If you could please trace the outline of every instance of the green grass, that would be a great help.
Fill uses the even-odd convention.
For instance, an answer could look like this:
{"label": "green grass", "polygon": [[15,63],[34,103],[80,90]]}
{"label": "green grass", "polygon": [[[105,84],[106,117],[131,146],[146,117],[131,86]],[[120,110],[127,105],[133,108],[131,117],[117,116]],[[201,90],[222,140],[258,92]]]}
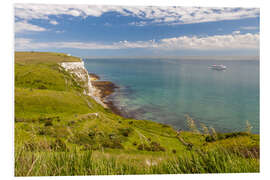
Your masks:
{"label": "green grass", "polygon": [[191,152],[165,159],[149,157],[149,156],[142,161],[138,161],[138,159],[124,159],[113,155],[105,156],[107,154],[100,154],[96,155],[91,151],[85,151],[83,152],[74,150],[70,152],[54,152],[30,153],[26,151],[16,151],[15,158],[15,176],[55,176],[78,175],[112,175],[135,174],[170,174],[193,173],[236,173],[255,172],[259,172],[259,161],[251,156],[247,158],[247,157],[238,156],[229,152],[221,148],[215,151],[199,152]]}
{"label": "green grass", "polygon": [[[259,172],[259,135],[247,133],[232,133],[213,135],[198,133],[193,126],[191,131],[180,132],[181,142],[178,138],[177,133],[171,126],[150,121],[142,120],[127,119],[112,113],[110,109],[105,109],[91,98],[82,94],[84,87],[71,75],[59,66],[59,62],[81,61],[77,58],[58,53],[20,52],[15,52],[15,59],[15,176],[85,175],[122,174],[160,174],[183,173],[205,173],[228,172]],[[99,113],[97,118],[91,113]],[[189,118],[191,125],[193,120]],[[210,136],[212,140],[208,141]]]}

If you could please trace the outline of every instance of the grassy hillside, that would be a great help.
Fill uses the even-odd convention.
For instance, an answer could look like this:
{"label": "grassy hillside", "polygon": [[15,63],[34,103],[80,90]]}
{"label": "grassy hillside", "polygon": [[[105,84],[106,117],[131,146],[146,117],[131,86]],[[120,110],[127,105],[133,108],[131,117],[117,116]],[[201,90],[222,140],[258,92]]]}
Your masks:
{"label": "grassy hillside", "polygon": [[[15,176],[70,175],[113,174],[193,173],[222,172],[259,172],[259,136],[245,132],[221,134],[213,132],[208,134],[205,127],[200,133],[193,125],[190,131],[178,134],[171,126],[144,120],[127,119],[112,113],[109,109],[105,109],[88,96],[83,95],[83,87],[68,73],[61,68],[57,63],[79,61],[81,59],[59,53],[15,52]],[[191,117],[186,118],[192,122]],[[94,113],[98,113],[97,117]]]}

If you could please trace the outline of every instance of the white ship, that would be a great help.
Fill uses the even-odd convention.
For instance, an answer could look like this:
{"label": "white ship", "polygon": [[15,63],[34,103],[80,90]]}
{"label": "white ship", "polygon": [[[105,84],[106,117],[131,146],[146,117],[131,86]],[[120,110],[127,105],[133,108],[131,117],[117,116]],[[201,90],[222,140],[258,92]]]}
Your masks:
{"label": "white ship", "polygon": [[215,65],[210,65],[212,66],[208,67],[210,69],[217,70],[221,71],[219,70],[225,70],[228,68],[226,66],[221,64],[219,65],[213,64]]}

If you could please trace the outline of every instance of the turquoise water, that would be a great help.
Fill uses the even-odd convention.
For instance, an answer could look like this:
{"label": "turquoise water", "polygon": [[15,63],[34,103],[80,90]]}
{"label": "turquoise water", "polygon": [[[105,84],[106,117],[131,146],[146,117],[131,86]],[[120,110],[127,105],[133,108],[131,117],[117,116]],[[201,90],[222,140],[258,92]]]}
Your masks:
{"label": "turquoise water", "polygon": [[[109,80],[121,87],[109,98],[127,115],[137,119],[146,119],[173,125],[176,128],[187,129],[187,123],[184,117],[185,114],[189,114],[195,121],[197,125],[204,123],[205,125],[214,127],[217,131],[224,132],[238,131],[245,130],[247,119],[253,127],[252,131],[259,134],[259,61],[240,61],[203,60],[183,60],[161,59],[85,59],[85,65],[89,72],[98,74],[102,80]],[[214,64],[223,64],[229,68],[225,71],[217,71],[208,69],[208,66]]]}

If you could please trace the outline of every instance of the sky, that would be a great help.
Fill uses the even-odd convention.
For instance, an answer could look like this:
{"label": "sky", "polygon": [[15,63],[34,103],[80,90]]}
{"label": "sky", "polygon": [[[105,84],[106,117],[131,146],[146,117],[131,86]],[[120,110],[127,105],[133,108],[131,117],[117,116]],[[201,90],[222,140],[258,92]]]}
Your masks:
{"label": "sky", "polygon": [[156,57],[165,56],[169,57],[186,56],[259,56],[260,32],[259,26],[260,16],[260,10],[257,8],[237,8],[191,7],[169,6],[165,7],[151,6],[109,6],[75,5],[29,4],[15,4],[15,51],[45,51],[62,52],[82,57]]}

